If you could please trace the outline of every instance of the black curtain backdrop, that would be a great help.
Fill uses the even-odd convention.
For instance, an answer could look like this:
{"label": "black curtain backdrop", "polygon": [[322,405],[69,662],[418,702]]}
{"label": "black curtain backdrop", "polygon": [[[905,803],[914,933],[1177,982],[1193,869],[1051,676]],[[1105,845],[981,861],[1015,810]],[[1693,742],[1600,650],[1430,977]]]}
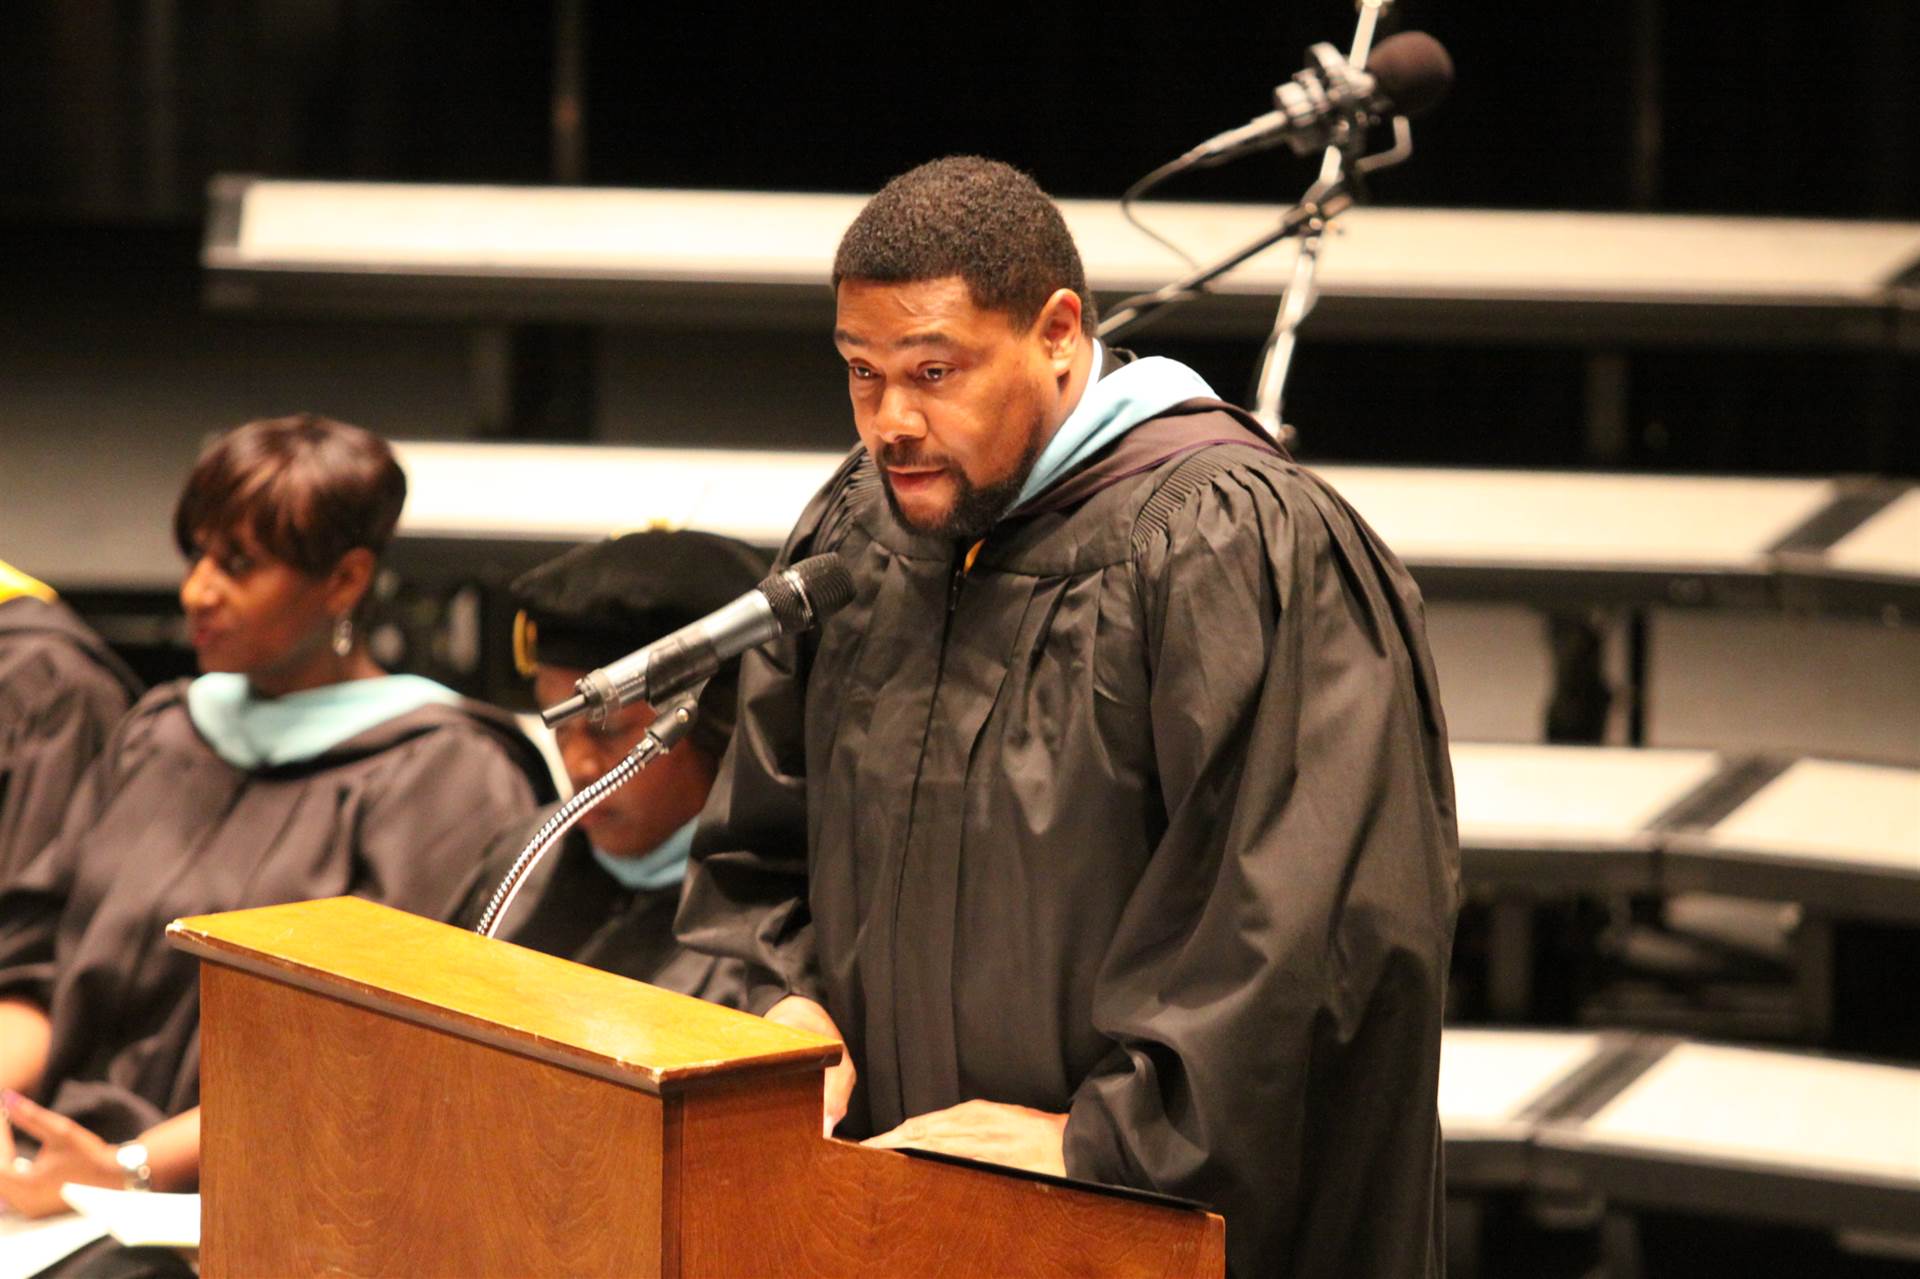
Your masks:
{"label": "black curtain backdrop", "polygon": [[[85,295],[102,307],[150,309],[157,324],[198,323],[194,262],[205,179],[220,170],[337,178],[538,182],[550,177],[555,3],[479,6],[394,0],[31,0],[0,16],[0,198],[0,323],[29,323],[34,297]],[[1107,197],[1199,139],[1255,115],[1318,39],[1345,48],[1355,27],[1351,0],[1191,5],[714,7],[586,0],[586,180],[611,185],[864,191],[934,154],[977,150],[1023,165],[1057,196]],[[1735,7],[1651,0],[1518,6],[1404,0],[1391,25],[1432,30],[1454,54],[1459,78],[1453,97],[1419,127],[1416,159],[1376,183],[1382,204],[1666,211],[1920,219],[1920,77],[1910,73],[1920,17],[1910,0],[1753,0]],[[1628,465],[1667,469],[1920,471],[1916,361],[1875,354],[1711,351],[1630,353]],[[1315,456],[1506,465],[1578,465],[1587,361],[1572,350],[1315,343],[1308,328],[1288,400]],[[1287,200],[1305,188],[1311,168],[1280,152],[1186,179],[1164,191],[1169,198]],[[1226,393],[1246,395],[1252,355],[1241,345],[1150,343],[1191,360]]]}

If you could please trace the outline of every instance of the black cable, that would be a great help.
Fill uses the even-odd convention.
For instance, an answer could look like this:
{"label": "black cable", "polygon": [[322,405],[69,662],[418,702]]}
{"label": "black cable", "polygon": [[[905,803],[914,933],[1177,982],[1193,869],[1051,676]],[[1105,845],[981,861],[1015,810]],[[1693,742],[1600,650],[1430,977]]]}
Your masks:
{"label": "black cable", "polygon": [[[1184,249],[1143,222],[1132,207],[1134,202],[1162,184],[1192,167],[1193,154],[1189,152],[1156,168],[1130,186],[1120,197],[1120,210],[1127,221],[1136,229],[1175,254],[1193,271],[1199,271],[1199,262]],[[1163,302],[1117,325],[1103,322],[1100,332],[1102,336],[1137,327],[1163,307]],[[1152,302],[1158,291],[1147,291],[1127,298],[1108,312],[1109,316],[1116,316]],[[1182,292],[1169,300],[1185,301],[1204,292],[1204,288]]]}
{"label": "black cable", "polygon": [[1143,222],[1132,207],[1134,201],[1188,167],[1189,157],[1184,155],[1155,169],[1134,183],[1120,196],[1120,210],[1127,221],[1139,231],[1175,254],[1190,268],[1198,269],[1198,262],[1181,247]]}

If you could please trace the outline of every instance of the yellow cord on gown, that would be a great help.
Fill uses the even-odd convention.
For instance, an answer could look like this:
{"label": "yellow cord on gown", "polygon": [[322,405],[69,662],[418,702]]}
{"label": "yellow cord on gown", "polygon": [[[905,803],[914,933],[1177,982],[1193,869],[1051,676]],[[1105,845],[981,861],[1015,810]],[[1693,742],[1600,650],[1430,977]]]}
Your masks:
{"label": "yellow cord on gown", "polygon": [[57,594],[52,588],[3,561],[0,561],[0,602],[23,596],[29,596],[50,603],[57,599]]}

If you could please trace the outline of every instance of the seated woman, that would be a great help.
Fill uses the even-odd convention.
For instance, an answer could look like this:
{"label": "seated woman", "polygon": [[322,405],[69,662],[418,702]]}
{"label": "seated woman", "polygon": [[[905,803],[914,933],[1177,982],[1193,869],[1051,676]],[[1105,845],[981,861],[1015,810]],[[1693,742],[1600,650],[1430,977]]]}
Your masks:
{"label": "seated woman", "polygon": [[360,428],[305,415],[249,423],[214,440],[193,470],[175,512],[175,536],[189,566],[180,595],[203,676],[153,690],[128,712],[81,784],[60,833],[0,893],[0,1081],[11,1126],[39,1148],[29,1161],[0,1124],[0,1201],[30,1216],[61,1210],[61,1182],[185,1189],[198,1179],[198,1036],[197,961],[168,947],[162,931],[174,917],[350,893],[427,916],[449,917],[491,833],[549,796],[545,765],[508,717],[423,678],[385,674],[370,656],[355,620],[404,504],[405,479],[386,444]]}
{"label": "seated woman", "polygon": [[[731,663],[708,683],[688,739],[595,806],[530,875],[495,935],[505,940],[675,991],[738,1007],[745,995],[743,966],[681,947],[672,931],[695,824],[731,735],[737,695],[737,663]],[[581,676],[706,615],[755,587],[767,569],[766,561],[744,544],[707,533],[650,531],[576,548],[516,579],[516,659],[543,707],[565,700]],[[605,775],[638,743],[655,716],[654,707],[637,701],[592,727],[583,716],[560,726],[555,734],[566,773],[576,791]],[[462,910],[462,922],[477,924],[497,886],[551,809],[501,830]]]}
{"label": "seated woman", "polygon": [[0,559],[0,884],[56,833],[74,787],[142,686],[131,670],[45,585]]}

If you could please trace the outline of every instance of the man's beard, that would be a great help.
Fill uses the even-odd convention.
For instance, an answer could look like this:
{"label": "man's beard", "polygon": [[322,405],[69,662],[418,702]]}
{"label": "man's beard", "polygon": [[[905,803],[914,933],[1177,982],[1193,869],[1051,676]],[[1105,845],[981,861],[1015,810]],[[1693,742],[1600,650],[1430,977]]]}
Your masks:
{"label": "man's beard", "polygon": [[[873,457],[880,470],[887,502],[896,521],[918,533],[972,543],[984,536],[1012,506],[1030,474],[1041,449],[1041,433],[1038,420],[1030,429],[1022,454],[1006,477],[983,486],[977,486],[949,459],[929,457],[893,444],[883,444]],[[931,525],[914,521],[903,510],[885,470],[888,465],[903,467],[944,465],[956,487],[955,498],[947,513]]]}

